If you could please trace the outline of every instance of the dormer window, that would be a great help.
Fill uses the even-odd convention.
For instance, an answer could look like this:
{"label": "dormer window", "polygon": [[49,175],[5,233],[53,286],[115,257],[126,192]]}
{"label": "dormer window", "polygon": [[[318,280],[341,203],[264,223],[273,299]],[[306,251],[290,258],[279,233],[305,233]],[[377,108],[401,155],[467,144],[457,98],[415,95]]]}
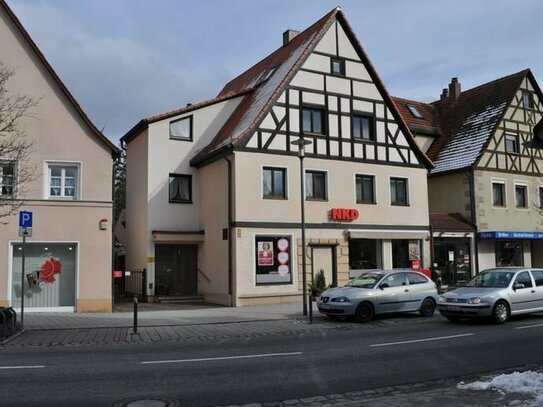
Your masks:
{"label": "dormer window", "polygon": [[172,139],[181,140],[192,141],[193,137],[192,115],[187,117],[186,117],[170,122],[169,127],[169,138]]}
{"label": "dormer window", "polygon": [[340,76],[344,76],[345,74],[345,65],[344,60],[336,58],[332,58],[331,61],[331,73],[334,75]]}
{"label": "dormer window", "polygon": [[420,119],[422,119],[424,118],[422,114],[416,106],[411,104],[408,104],[407,107],[413,117]]}

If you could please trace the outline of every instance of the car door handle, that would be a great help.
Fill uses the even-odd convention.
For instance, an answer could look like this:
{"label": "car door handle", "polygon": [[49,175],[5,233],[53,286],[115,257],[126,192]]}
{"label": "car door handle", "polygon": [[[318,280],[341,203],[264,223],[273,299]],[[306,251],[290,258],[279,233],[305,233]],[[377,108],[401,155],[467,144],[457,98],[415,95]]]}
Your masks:
{"label": "car door handle", "polygon": [[405,293],[409,292],[409,289],[405,289],[404,292],[407,292]]}
{"label": "car door handle", "polygon": [[537,292],[533,289],[532,288],[531,293],[535,293]]}

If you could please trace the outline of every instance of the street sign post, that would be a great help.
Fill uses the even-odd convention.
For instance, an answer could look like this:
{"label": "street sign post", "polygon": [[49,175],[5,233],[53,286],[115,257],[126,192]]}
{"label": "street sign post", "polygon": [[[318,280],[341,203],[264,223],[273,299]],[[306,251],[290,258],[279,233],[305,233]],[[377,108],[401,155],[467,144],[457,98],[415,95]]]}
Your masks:
{"label": "street sign post", "polygon": [[20,315],[21,329],[25,328],[24,327],[24,295],[25,287],[24,289],[25,273],[25,250],[26,238],[32,236],[33,217],[33,213],[30,211],[19,211],[19,236],[21,236],[23,241],[22,244],[22,255],[21,288],[21,306]]}

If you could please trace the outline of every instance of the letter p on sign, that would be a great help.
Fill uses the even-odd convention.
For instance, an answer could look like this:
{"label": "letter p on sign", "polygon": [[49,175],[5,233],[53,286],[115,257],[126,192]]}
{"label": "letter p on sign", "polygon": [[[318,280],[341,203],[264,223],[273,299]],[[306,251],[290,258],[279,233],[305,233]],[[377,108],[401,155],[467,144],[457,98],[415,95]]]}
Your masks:
{"label": "letter p on sign", "polygon": [[24,228],[32,228],[33,220],[32,212],[28,211],[20,211],[19,214],[19,227]]}

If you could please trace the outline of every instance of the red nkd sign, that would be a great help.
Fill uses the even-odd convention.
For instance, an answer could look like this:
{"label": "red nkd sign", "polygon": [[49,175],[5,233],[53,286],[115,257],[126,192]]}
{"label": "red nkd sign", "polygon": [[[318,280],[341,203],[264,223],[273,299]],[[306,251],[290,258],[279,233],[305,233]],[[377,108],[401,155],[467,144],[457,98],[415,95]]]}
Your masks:
{"label": "red nkd sign", "polygon": [[359,215],[359,214],[358,210],[354,209],[353,209],[332,208],[330,212],[330,219],[333,220],[339,221],[346,220],[350,221],[358,219]]}

